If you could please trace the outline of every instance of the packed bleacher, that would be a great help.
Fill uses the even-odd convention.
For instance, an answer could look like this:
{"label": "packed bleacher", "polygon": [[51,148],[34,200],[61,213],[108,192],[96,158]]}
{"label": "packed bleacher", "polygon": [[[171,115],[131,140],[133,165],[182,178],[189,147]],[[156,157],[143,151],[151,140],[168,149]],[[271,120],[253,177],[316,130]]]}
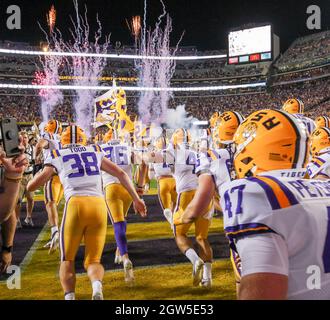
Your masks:
{"label": "packed bleacher", "polygon": [[[314,118],[321,114],[329,114],[330,106],[330,32],[326,31],[318,34],[297,39],[292,44],[272,65],[266,64],[254,64],[237,67],[227,65],[226,59],[219,59],[188,61],[177,61],[176,70],[171,85],[175,86],[216,85],[267,82],[267,86],[263,87],[200,92],[177,92],[170,101],[171,108],[184,103],[187,111],[197,118],[207,120],[214,111],[235,110],[247,114],[254,110],[262,108],[280,108],[283,102],[292,97],[300,98],[304,102],[306,110]],[[0,117],[7,116],[12,116],[22,121],[40,121],[41,100],[36,90],[19,91],[2,89],[0,93]],[[34,76],[34,72],[41,67],[39,57],[3,55],[0,59],[0,82],[9,83],[21,83],[30,84]],[[116,59],[108,61],[102,77],[131,77],[129,85],[134,85],[137,76],[137,72],[134,67],[134,61]],[[73,110],[74,92],[64,92],[65,98],[63,104],[54,108],[53,114],[59,121],[69,121],[73,119]],[[128,95],[128,109],[131,114],[137,113],[138,93],[130,93]],[[181,47],[178,54],[191,54],[198,55],[223,54],[225,51],[199,52],[194,48],[185,49]],[[12,48],[26,48],[27,44],[14,44],[0,43],[0,45]],[[132,48],[125,48],[125,53],[135,53]],[[101,84],[109,84],[109,80],[103,80]],[[66,76],[65,70],[61,70],[61,75]],[[124,81],[117,84],[128,84]]]}

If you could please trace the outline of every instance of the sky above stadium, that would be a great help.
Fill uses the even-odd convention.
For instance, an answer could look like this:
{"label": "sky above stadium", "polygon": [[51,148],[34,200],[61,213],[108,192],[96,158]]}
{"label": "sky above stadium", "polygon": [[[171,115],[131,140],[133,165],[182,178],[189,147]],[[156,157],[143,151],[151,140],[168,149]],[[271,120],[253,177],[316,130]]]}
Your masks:
{"label": "sky above stadium", "polygon": [[[297,1],[289,0],[285,1],[265,0],[252,1],[248,0],[164,0],[167,10],[173,20],[172,45],[176,43],[184,31],[185,33],[181,45],[196,46],[199,50],[218,49],[227,49],[227,34],[229,30],[245,24],[269,22],[273,24],[274,32],[281,38],[281,51],[285,50],[294,39],[301,36],[329,29],[330,25],[330,1],[326,0],[321,1],[307,0]],[[69,15],[73,13],[73,3],[69,0],[0,0],[0,40],[23,41],[37,44],[45,39],[37,23],[38,21],[47,29],[46,14],[53,3],[57,11],[57,19],[56,26],[66,35],[70,22]],[[132,45],[134,41],[128,29],[125,19],[129,19],[134,15],[143,15],[144,0],[78,0],[82,12],[84,3],[88,8],[88,16],[93,29],[96,13],[98,13],[104,29],[107,33],[111,33],[111,43],[118,41],[125,45]],[[19,5],[21,9],[22,19],[22,30],[7,30],[6,25],[7,16],[6,11],[7,7],[12,4]],[[318,5],[321,10],[321,30],[309,30],[305,24],[308,17],[306,10],[309,5]],[[159,0],[147,0],[147,25],[153,26],[157,18],[163,11]]]}

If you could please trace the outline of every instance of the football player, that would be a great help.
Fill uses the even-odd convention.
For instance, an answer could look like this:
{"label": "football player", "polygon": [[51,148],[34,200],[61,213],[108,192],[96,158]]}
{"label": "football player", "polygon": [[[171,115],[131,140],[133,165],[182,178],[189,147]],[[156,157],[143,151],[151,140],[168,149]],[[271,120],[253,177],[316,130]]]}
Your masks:
{"label": "football player", "polygon": [[[44,186],[44,199],[48,216],[49,224],[51,228],[51,236],[49,242],[44,246],[49,249],[49,253],[55,252],[59,245],[58,213],[57,208],[58,205],[63,196],[63,188],[58,175],[54,175]],[[62,126],[60,122],[54,119],[49,121],[44,128],[44,133],[41,138],[36,145],[35,154],[36,159],[40,157],[42,152],[44,160],[48,158],[53,151],[61,148],[60,140],[60,136],[62,132]]]}
{"label": "football player", "polygon": [[318,179],[323,180],[330,180],[330,129],[325,127],[321,127],[316,129],[313,133],[311,137],[311,147],[312,159],[307,167],[308,174],[310,178]]}
{"label": "football player", "polygon": [[[196,212],[202,212],[207,209],[208,204],[214,197],[219,199],[217,191],[222,184],[231,180],[232,176],[232,152],[231,147],[234,135],[237,129],[244,119],[240,113],[228,111],[223,113],[219,116],[219,120],[213,132],[213,143],[214,147],[204,152],[200,152],[197,160],[196,173],[198,177],[198,188],[193,200],[189,204],[185,211],[184,215],[189,214],[189,211]],[[238,255],[231,249],[231,260],[235,274],[236,283],[239,285],[240,279],[240,260]],[[209,275],[206,270],[203,271],[203,283],[211,282],[212,278],[210,273]],[[200,200],[202,196],[203,201]]]}
{"label": "football player", "polygon": [[[128,255],[128,251],[126,233],[127,226],[126,217],[129,209],[132,203],[132,197],[125,187],[119,180],[119,179],[105,172],[102,172],[102,176],[104,192],[109,215],[114,228],[114,232],[117,245],[117,248],[115,256],[115,263],[119,264],[123,263],[125,277],[125,281],[132,283],[134,280],[133,265]],[[107,158],[120,167],[129,177],[132,181],[132,165],[137,164],[141,166],[140,173],[144,175],[146,170],[142,167],[146,165],[137,162],[131,147],[121,139],[111,139],[116,135],[113,135],[113,130],[109,130],[105,135],[103,139],[105,143],[100,145]],[[142,183],[143,177],[138,179],[139,183]]]}
{"label": "football player", "polygon": [[299,99],[290,99],[286,101],[282,107],[282,111],[283,110],[293,115],[298,118],[303,122],[306,127],[308,131],[308,134],[311,135],[314,130],[316,126],[314,121],[306,116],[304,114],[304,103]]}
{"label": "football player", "polygon": [[61,243],[61,255],[60,278],[66,300],[75,300],[75,282],[76,282],[74,261],[81,241],[84,237],[85,249],[84,266],[91,281],[93,290],[92,300],[103,300],[102,281],[104,274],[104,269],[100,262],[104,246],[107,226],[107,211],[102,190],[101,170],[114,175],[127,190],[133,200],[135,210],[143,216],[147,215],[145,205],[136,192],[133,185],[128,176],[123,170],[106,158],[100,147],[96,145],[86,146],[87,137],[84,132],[79,126],[71,125],[62,133],[61,142],[63,149],[54,149],[46,160],[44,169],[28,183],[28,190],[33,191],[51,179],[54,174],[58,174],[63,185],[66,203],[60,231]]}
{"label": "football player", "polygon": [[[211,273],[211,264],[213,256],[212,249],[208,241],[208,232],[214,209],[212,200],[210,201],[208,207],[202,212],[202,216],[194,222],[195,226],[195,236],[199,249],[199,256],[196,252],[191,241],[187,235],[192,223],[187,225],[173,226],[173,219],[178,219],[182,214],[189,203],[193,198],[198,185],[198,180],[195,172],[197,153],[190,148],[191,136],[189,131],[181,128],[176,130],[172,135],[170,147],[165,152],[151,152],[148,158],[149,162],[167,163],[174,166],[174,175],[178,197],[171,221],[177,246],[184,255],[189,259],[193,266],[193,285],[197,286],[201,284],[204,262],[209,274]],[[201,285],[209,286],[209,282]]]}
{"label": "football player", "polygon": [[[165,217],[169,223],[171,223],[172,215],[177,198],[176,185],[171,166],[165,162],[161,163],[151,163],[149,166],[149,171],[148,175],[150,180],[156,178],[157,182],[157,186],[159,202],[162,208]],[[156,139],[154,143],[154,147],[157,151],[164,152],[168,145],[167,140],[165,135],[161,135]]]}
{"label": "football player", "polygon": [[[250,115],[238,129],[234,137],[236,149],[233,164],[238,179],[220,185],[221,205],[224,212],[224,225],[226,234],[231,242],[231,246],[240,257],[242,266],[242,277],[238,295],[238,299],[330,299],[330,249],[329,245],[330,233],[330,181],[304,179],[297,177],[288,177],[287,173],[307,166],[309,147],[307,130],[301,124],[300,120],[285,112],[277,110],[260,110]],[[195,210],[191,210],[182,217],[182,222],[190,222],[201,215]],[[318,274],[318,285],[314,284],[313,272]]]}

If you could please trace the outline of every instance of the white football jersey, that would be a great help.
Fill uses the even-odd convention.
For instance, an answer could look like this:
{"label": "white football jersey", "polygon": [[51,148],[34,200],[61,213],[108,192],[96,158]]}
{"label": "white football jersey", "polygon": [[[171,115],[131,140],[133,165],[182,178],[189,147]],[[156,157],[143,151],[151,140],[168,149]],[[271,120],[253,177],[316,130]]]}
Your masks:
{"label": "white football jersey", "polygon": [[[104,153],[107,158],[117,165],[123,170],[127,173],[132,181],[132,151],[131,147],[126,144],[122,144],[117,141],[109,141],[109,142],[100,146]],[[120,183],[119,179],[105,172],[102,172],[103,187],[107,187],[105,186],[116,183]]]}
{"label": "white football jersey", "polygon": [[150,165],[153,169],[155,173],[155,178],[157,179],[161,176],[173,176],[173,172],[171,166],[164,161],[163,163],[151,163]]}
{"label": "white football jersey", "polygon": [[[234,247],[244,248],[244,241],[248,242],[251,236],[258,240],[257,235],[274,234],[279,235],[285,242],[285,255],[288,261],[287,275],[289,280],[288,299],[330,299],[330,181],[289,178],[276,178],[268,171],[265,175],[235,180],[222,185],[220,189],[221,205],[223,211],[225,232]],[[261,261],[260,265],[255,265],[255,272],[268,272],[279,273],[273,265],[267,266],[257,254],[253,257],[253,261]],[[313,289],[310,284],[311,266],[319,271],[321,289]],[[244,259],[242,259],[242,272],[244,276]],[[238,254],[242,257],[244,253],[238,250]]]}
{"label": "white football jersey", "polygon": [[316,157],[312,158],[312,159],[307,166],[307,170],[310,177],[311,178],[313,178],[317,176],[317,175],[321,175],[325,177],[330,179],[330,149],[329,151],[319,155]]}
{"label": "white football jersey", "polygon": [[207,152],[202,152],[198,154],[196,169],[196,175],[205,174],[209,174],[213,176],[215,183],[217,189],[219,189],[223,183],[231,181],[231,174],[232,162],[230,154],[228,150],[224,149],[212,149]]}
{"label": "white football jersey", "polygon": [[174,166],[173,176],[176,182],[176,189],[178,194],[187,191],[196,190],[198,186],[198,179],[195,170],[197,162],[197,152],[191,149],[179,149],[175,150],[171,147],[170,147],[164,151],[165,161],[168,164]]}
{"label": "white football jersey", "polygon": [[312,119],[305,116],[301,114],[294,114],[294,117],[301,120],[305,126],[307,130],[309,135],[311,135],[314,130],[315,130],[316,126],[315,122]]}
{"label": "white football jersey", "polygon": [[57,149],[61,149],[60,136],[56,134],[51,134],[46,132],[40,137],[43,139],[47,141],[48,141],[48,147],[47,149],[43,149],[43,159],[47,159],[50,155],[52,150]]}
{"label": "white football jersey", "polygon": [[72,147],[59,150],[55,149],[51,152],[49,157],[46,159],[45,164],[50,164],[55,167],[64,189],[64,195],[67,202],[71,196],[103,196],[102,188],[101,169],[100,169],[102,160],[105,155],[99,146],[93,145],[95,146],[72,146]]}

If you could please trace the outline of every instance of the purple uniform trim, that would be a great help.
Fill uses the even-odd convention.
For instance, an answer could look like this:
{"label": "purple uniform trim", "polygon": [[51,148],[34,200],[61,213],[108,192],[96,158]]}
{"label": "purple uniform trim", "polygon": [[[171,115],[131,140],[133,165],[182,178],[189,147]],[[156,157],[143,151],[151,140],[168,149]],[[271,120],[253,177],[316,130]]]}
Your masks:
{"label": "purple uniform trim", "polygon": [[326,273],[330,273],[330,207],[327,207],[327,233],[325,241],[324,249],[323,253],[324,271]]}
{"label": "purple uniform trim", "polygon": [[272,180],[277,183],[283,192],[284,192],[288,199],[291,205],[296,205],[300,203],[298,201],[291,190],[289,190],[289,188],[279,180],[277,178],[270,176],[264,176]]}
{"label": "purple uniform trim", "polygon": [[273,210],[281,209],[281,207],[278,201],[274,192],[270,186],[266,183],[265,182],[254,177],[251,177],[247,179],[250,181],[255,182],[261,186],[264,190],[270,204]]}
{"label": "purple uniform trim", "polygon": [[61,261],[65,261],[65,255],[64,238],[64,231],[66,219],[67,211],[68,204],[71,198],[69,198],[65,205],[64,212],[63,216],[62,221],[60,232],[60,241],[61,257]]}
{"label": "purple uniform trim", "polygon": [[[271,229],[267,226],[263,224],[257,223],[248,223],[246,224],[241,224],[234,226],[225,228],[226,237],[231,241],[234,239],[237,239],[243,236],[265,233],[271,233],[269,232],[277,233]],[[237,232],[237,234],[228,234],[231,233]],[[266,228],[261,230],[259,228]]]}
{"label": "purple uniform trim", "polygon": [[114,228],[114,232],[117,246],[119,249],[120,255],[122,256],[128,253],[127,243],[126,232],[126,221],[121,221],[123,222],[118,222],[113,224]]}

